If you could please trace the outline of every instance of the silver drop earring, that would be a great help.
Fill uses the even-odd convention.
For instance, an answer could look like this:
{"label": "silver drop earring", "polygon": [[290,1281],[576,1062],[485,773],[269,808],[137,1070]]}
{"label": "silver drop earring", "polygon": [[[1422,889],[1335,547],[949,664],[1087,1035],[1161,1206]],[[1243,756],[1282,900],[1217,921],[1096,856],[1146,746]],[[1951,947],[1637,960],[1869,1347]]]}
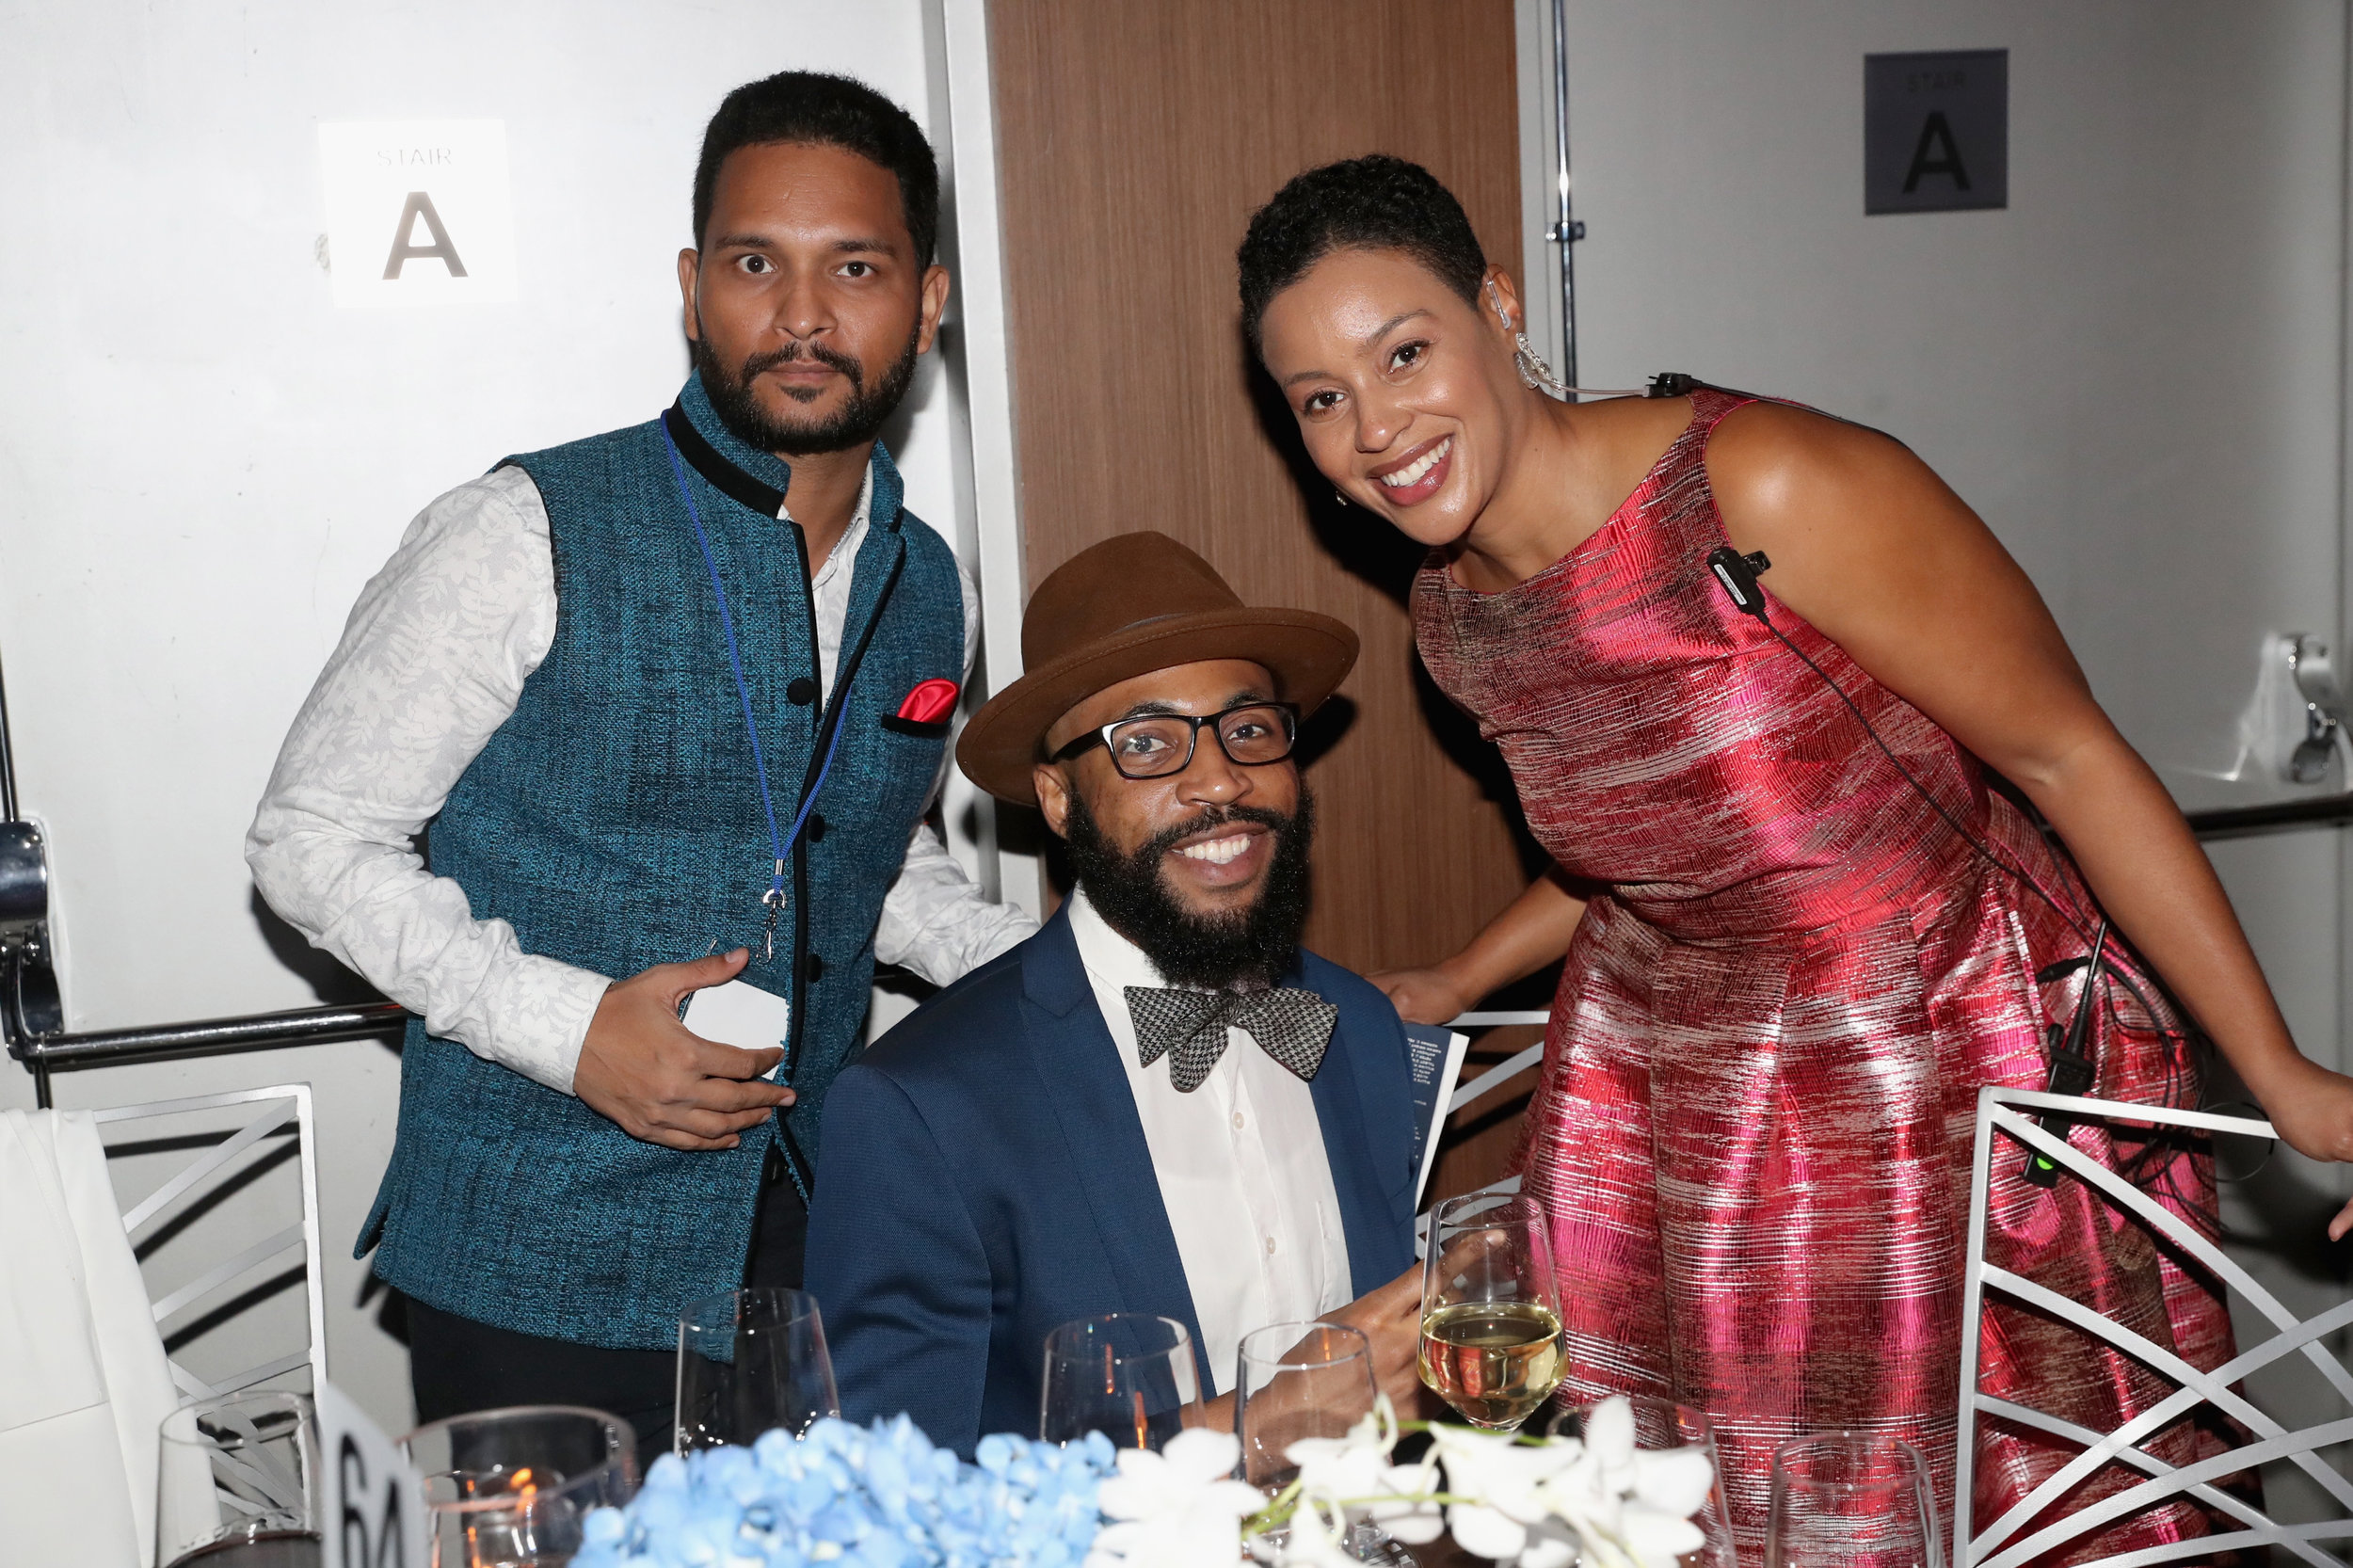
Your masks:
{"label": "silver drop earring", "polygon": [[[1542,391],[1558,401],[1568,401],[1571,390],[1535,350],[1524,329],[1514,332],[1515,349],[1515,367],[1520,379],[1529,389]],[[1488,296],[1500,323],[1509,330],[1513,329],[1510,315],[1491,280],[1487,286]]]}
{"label": "silver drop earring", "polygon": [[1344,509],[1349,507],[1352,504],[1345,491],[1335,486],[1334,492],[1337,502]]}
{"label": "silver drop earring", "polygon": [[1521,380],[1529,389],[1541,391],[1557,400],[1567,401],[1570,390],[1547,362],[1535,351],[1525,331],[1515,334],[1515,367]]}

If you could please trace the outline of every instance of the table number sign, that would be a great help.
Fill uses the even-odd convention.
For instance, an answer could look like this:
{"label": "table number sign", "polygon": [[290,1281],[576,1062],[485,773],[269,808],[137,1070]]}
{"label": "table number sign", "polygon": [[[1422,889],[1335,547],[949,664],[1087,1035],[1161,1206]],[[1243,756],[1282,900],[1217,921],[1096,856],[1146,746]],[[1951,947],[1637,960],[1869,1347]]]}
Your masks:
{"label": "table number sign", "polygon": [[323,1560],[326,1568],[428,1568],[429,1549],[422,1479],[398,1448],[349,1398],[330,1384],[321,1383],[315,1397],[321,1442]]}

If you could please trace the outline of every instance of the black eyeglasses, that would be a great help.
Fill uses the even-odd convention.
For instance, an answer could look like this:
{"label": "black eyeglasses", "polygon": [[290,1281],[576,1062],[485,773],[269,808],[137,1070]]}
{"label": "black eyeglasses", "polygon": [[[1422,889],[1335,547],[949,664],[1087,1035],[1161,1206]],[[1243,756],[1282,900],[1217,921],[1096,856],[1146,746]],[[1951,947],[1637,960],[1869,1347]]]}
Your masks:
{"label": "black eyeglasses", "polygon": [[1082,735],[1052,753],[1051,761],[1067,762],[1097,745],[1105,746],[1116,770],[1128,780],[1162,777],[1182,773],[1192,762],[1200,728],[1210,726],[1225,757],[1238,765],[1256,766],[1280,761],[1290,755],[1295,740],[1300,710],[1292,703],[1257,701],[1236,706],[1209,715],[1155,714],[1115,722]]}

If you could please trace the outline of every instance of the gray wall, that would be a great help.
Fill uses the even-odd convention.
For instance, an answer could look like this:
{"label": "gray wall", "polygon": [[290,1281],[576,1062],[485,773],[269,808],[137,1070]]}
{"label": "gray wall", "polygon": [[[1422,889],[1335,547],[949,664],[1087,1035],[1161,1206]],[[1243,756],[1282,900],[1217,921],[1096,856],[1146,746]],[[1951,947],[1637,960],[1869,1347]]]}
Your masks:
{"label": "gray wall", "polygon": [[[2105,704],[2187,808],[2345,789],[2342,768],[2310,792],[2281,782],[2275,765],[2300,726],[2274,639],[2342,629],[2346,41],[2345,8],[2324,0],[2073,0],[2060,7],[2020,0],[1569,0],[1575,200],[1591,235],[1577,250],[1582,382],[1632,388],[1660,369],[1802,401],[1886,429],[1912,444],[1986,520],[2041,588]],[[1993,48],[2010,51],[2008,210],[1865,217],[1863,196],[1863,57],[1868,53]],[[2325,830],[2217,845],[2214,856],[2304,1050],[2343,1067],[2344,870],[2338,834]],[[2348,1176],[2287,1154],[2227,1199],[2233,1251],[2292,1306],[2307,1311],[2343,1299],[2348,1252],[2318,1235]],[[1522,64],[1530,235],[1550,215],[1549,77]],[[2256,1385],[2284,1414],[2343,1414],[2317,1380],[2286,1370]],[[1542,240],[1530,240],[1530,294],[1548,302],[1558,279]],[[1521,0],[1523,40],[1548,49],[1549,0]],[[2318,1506],[2301,1480],[2273,1484],[2291,1517]]]}

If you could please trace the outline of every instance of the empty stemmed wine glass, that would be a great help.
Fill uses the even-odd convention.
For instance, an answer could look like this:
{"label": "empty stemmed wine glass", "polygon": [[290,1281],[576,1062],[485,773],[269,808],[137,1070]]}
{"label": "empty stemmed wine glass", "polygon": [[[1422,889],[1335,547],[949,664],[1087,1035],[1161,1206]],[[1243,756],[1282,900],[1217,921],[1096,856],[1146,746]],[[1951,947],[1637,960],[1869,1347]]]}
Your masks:
{"label": "empty stemmed wine glass", "polygon": [[696,1303],[680,1316],[677,1384],[675,1449],[680,1454],[724,1445],[748,1446],[771,1429],[802,1436],[819,1418],[840,1416],[840,1402],[816,1300],[803,1291],[774,1287],[724,1291]]}
{"label": "empty stemmed wine glass", "polygon": [[1047,1336],[1040,1415],[1040,1438],[1050,1443],[1068,1443],[1098,1431],[1116,1447],[1158,1450],[1182,1429],[1182,1408],[1201,1399],[1190,1334],[1180,1322],[1155,1315],[1124,1313],[1081,1320],[1061,1325]]}
{"label": "empty stemmed wine glass", "polygon": [[1546,1218],[1540,1205],[1523,1196],[1475,1192],[1442,1203],[1433,1215],[1425,1264],[1419,1370],[1423,1381],[1471,1425],[1493,1431],[1513,1431],[1550,1396],[1563,1373],[1560,1304]]}
{"label": "empty stemmed wine glass", "polygon": [[1879,1433],[1842,1431],[1792,1440],[1780,1446],[1773,1458],[1766,1562],[1773,1568],[1943,1568],[1942,1542],[1928,1466],[1918,1450],[1899,1438]]}

